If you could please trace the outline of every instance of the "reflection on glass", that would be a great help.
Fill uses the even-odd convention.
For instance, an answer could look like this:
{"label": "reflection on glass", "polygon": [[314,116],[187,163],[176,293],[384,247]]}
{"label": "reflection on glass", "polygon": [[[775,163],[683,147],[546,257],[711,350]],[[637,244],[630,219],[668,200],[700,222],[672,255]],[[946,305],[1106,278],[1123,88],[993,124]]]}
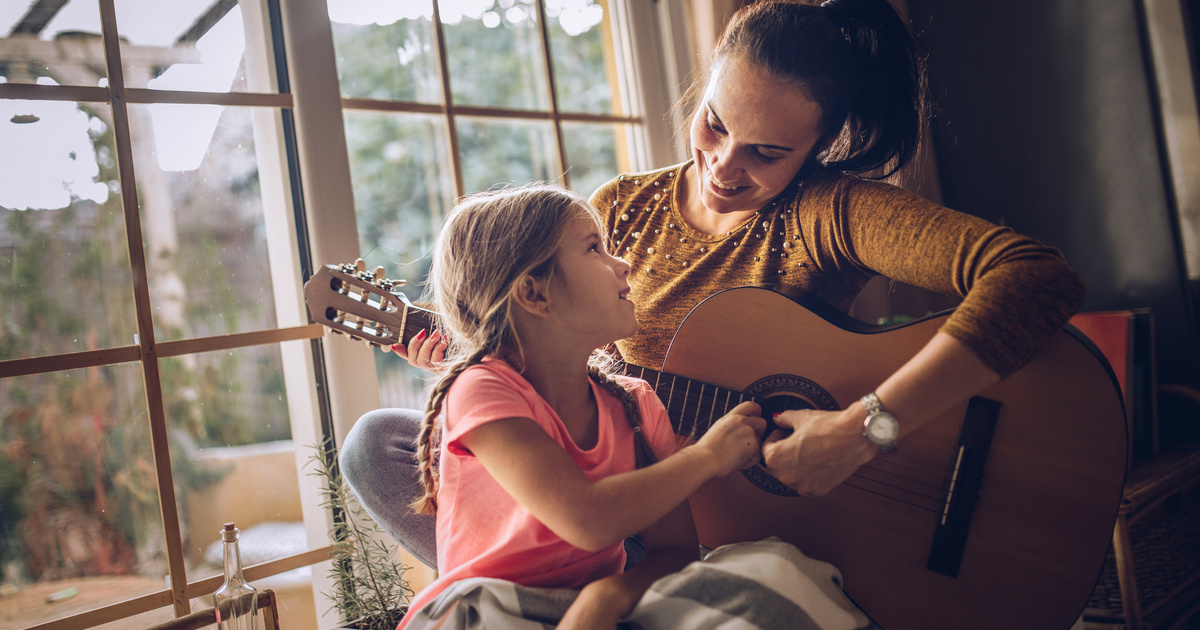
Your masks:
{"label": "reflection on glass", "polygon": [[544,58],[541,47],[535,0],[506,0],[494,4],[487,1],[439,0],[439,9],[443,23],[454,104],[522,109],[545,109],[549,107]]}
{"label": "reflection on glass", "polygon": [[499,184],[522,184],[534,181],[557,181],[556,147],[550,123],[542,121],[503,121],[460,117],[458,121],[460,147],[463,167],[464,187],[468,193],[489,189]]}
{"label": "reflection on glass", "polygon": [[0,99],[0,168],[0,296],[0,360],[49,355],[131,345],[136,325],[131,299],[132,288],[111,125],[111,109],[105,104]]}
{"label": "reflection on glass", "polygon": [[274,302],[267,252],[263,208],[266,201],[259,185],[258,159],[250,108],[207,105],[155,104],[130,106],[131,139],[140,198],[148,273],[157,339],[168,340],[257,330],[275,326]]}
{"label": "reflection on glass", "polygon": [[428,257],[434,237],[453,199],[453,184],[449,164],[444,120],[438,116],[347,111],[344,117],[360,242],[360,250],[369,267],[384,266],[388,277],[421,280],[428,269]]}
{"label": "reflection on glass", "polygon": [[588,198],[600,186],[613,178],[623,170],[618,163],[618,143],[625,139],[625,125],[563,123],[562,128],[571,188]]}
{"label": "reflection on glass", "polygon": [[256,59],[266,59],[269,45],[257,32],[254,41],[247,42],[241,7],[238,3],[207,0],[183,0],[167,3],[132,0],[116,0],[117,29],[121,38],[121,55],[126,87],[214,92],[246,91],[271,92],[273,88],[267,85],[247,86],[244,59],[249,55]]}
{"label": "reflection on glass", "polygon": [[[141,369],[134,363],[0,379],[0,564],[6,591],[0,601],[0,627],[21,628],[63,616],[65,609],[77,612],[164,589],[167,570]],[[186,476],[175,480],[184,485],[192,483]]]}
{"label": "reflection on glass", "polygon": [[603,7],[592,0],[547,0],[546,5],[549,35],[553,57],[559,111],[615,114],[613,98],[619,88],[613,64],[613,53],[608,21]]}
{"label": "reflection on glass", "polygon": [[10,1],[0,2],[0,82],[55,85],[98,86],[105,84],[105,58],[100,36],[99,4],[93,0],[69,0],[63,3],[50,2]]}
{"label": "reflection on glass", "polygon": [[[223,556],[218,534],[224,522],[234,521],[241,531],[241,549],[244,567],[308,550],[302,523],[296,450],[308,447],[292,443],[279,346],[268,345],[164,359],[160,363],[164,377],[165,402],[167,406],[171,456],[187,560],[189,581],[222,573]],[[307,459],[308,452],[301,452],[300,460]]]}
{"label": "reflection on glass", "polygon": [[[421,296],[421,283],[427,275],[433,240],[454,200],[453,185],[444,119],[439,116],[370,112],[346,110],[344,116],[361,251],[369,269],[382,265],[388,278],[409,280],[405,293],[416,302]],[[424,374],[412,368],[393,353],[376,353],[376,365],[384,404],[414,408],[423,407]]]}
{"label": "reflection on glass", "polygon": [[407,0],[403,2],[382,2],[370,3],[359,0],[329,0],[328,7],[334,40],[342,96],[441,104],[442,98],[432,20],[433,0]]}

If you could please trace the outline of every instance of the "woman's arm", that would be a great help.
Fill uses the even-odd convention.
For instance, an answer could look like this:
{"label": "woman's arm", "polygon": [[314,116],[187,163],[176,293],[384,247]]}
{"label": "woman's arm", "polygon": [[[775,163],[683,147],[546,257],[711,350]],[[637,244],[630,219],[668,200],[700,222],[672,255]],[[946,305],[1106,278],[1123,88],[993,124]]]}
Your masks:
{"label": "woman's arm", "polygon": [[[834,412],[809,410],[785,412],[774,419],[778,425],[793,431],[785,437],[776,431],[764,444],[763,453],[768,469],[782,482],[804,495],[819,496],[830,491],[878,453],[878,449],[863,436],[863,423],[867,415],[862,403],[857,401],[843,410]],[[1000,380],[1000,376],[984,364],[970,348],[950,335],[939,332],[914,356],[875,390],[884,408],[899,419],[901,428],[900,443],[903,449],[903,437],[944,412],[966,401],[979,392]]]}
{"label": "woman's arm", "polygon": [[766,422],[757,416],[761,409],[754,403],[743,403],[713,425],[701,440],[650,466],[593,482],[585,476],[573,459],[536,422],[526,418],[498,419],[475,428],[459,438],[459,442],[478,458],[490,475],[515,499],[555,533],[574,546],[591,551],[603,549],[649,527],[681,503],[708,480],[737,470],[760,458],[760,437]]}
{"label": "woman's arm", "polygon": [[647,553],[646,557],[631,570],[592,582],[583,589],[558,626],[559,630],[596,629],[612,630],[620,619],[629,615],[651,584],[661,577],[681,570],[689,563],[699,558],[697,537],[689,506],[684,502],[641,534]]}

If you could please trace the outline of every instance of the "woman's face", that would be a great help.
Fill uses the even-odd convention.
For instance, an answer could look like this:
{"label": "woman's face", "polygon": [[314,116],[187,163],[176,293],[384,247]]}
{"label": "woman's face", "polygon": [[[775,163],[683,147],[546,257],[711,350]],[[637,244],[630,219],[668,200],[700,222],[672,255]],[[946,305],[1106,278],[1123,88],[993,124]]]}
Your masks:
{"label": "woman's face", "polygon": [[709,211],[721,214],[758,210],[784,190],[813,152],[819,140],[820,107],[810,99],[806,91],[758,66],[735,56],[725,59],[715,68],[692,122],[690,134],[696,166],[693,182],[699,192],[700,202]]}

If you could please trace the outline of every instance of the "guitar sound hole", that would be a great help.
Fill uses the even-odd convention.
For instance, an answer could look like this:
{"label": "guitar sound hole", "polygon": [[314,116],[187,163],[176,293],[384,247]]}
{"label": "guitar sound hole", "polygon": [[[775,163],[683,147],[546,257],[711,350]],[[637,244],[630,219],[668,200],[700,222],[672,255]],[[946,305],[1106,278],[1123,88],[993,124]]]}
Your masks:
{"label": "guitar sound hole", "polygon": [[[763,407],[763,416],[767,421],[767,429],[764,435],[764,439],[779,427],[771,420],[775,413],[791,410],[806,409],[837,410],[838,406],[832,395],[817,383],[803,377],[789,374],[775,374],[758,379],[746,388],[743,392],[752,396]],[[758,465],[742,471],[743,475],[756,486],[765,491],[779,496],[798,497],[796,492],[768,473],[762,466]]]}
{"label": "guitar sound hole", "polygon": [[790,429],[781,428],[772,420],[775,414],[790,410],[814,409],[813,405],[805,399],[791,395],[783,394],[769,397],[760,401],[763,411],[762,417],[766,420],[767,424],[766,430],[763,436],[764,440],[776,430],[781,431],[786,435],[791,433]]}

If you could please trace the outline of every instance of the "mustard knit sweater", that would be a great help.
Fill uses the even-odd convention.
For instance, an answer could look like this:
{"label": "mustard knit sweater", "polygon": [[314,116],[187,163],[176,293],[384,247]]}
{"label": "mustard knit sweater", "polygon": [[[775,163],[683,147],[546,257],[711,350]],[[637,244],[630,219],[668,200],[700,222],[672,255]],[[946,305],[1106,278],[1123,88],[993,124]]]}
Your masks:
{"label": "mustard knit sweater", "polygon": [[1081,307],[1085,286],[1058,251],[1005,228],[932,203],[899,187],[846,175],[818,172],[787,191],[733,231],[715,236],[696,231],[682,218],[676,184],[691,162],[661,170],[620,176],[598,189],[591,198],[606,220],[612,250],[631,264],[632,295],[641,324],[637,335],[616,344],[627,362],[653,368],[661,366],[670,340],[690,309],[707,297],[725,288],[764,284],[802,291],[846,313],[861,288],[876,274],[963,299],[941,329],[966,344],[991,368],[1005,377],[1023,366]]}

